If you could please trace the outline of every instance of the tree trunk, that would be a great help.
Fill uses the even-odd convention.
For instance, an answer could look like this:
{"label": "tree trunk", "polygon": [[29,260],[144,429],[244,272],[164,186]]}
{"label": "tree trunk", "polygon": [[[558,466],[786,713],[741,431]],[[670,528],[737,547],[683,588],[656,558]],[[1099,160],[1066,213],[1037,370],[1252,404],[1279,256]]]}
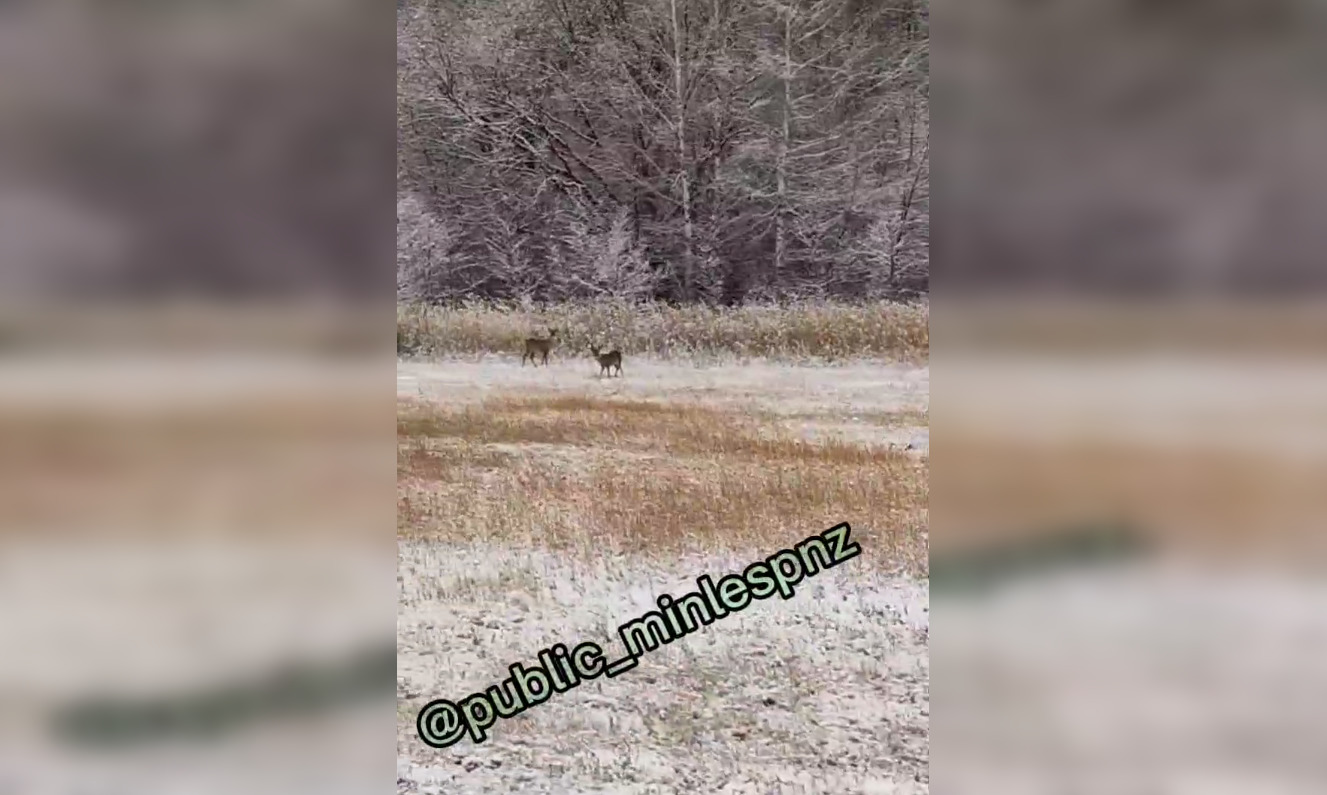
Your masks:
{"label": "tree trunk", "polygon": [[675,124],[678,153],[678,163],[684,226],[684,252],[681,283],[681,300],[688,301],[693,298],[694,236],[689,168],[686,146],[685,80],[683,68],[682,31],[678,8],[678,0],[670,0],[673,37],[675,108]]}
{"label": "tree trunk", "polygon": [[793,11],[790,6],[784,9],[783,66],[782,85],[783,97],[781,137],[779,141],[776,163],[777,195],[775,213],[775,257],[773,279],[776,298],[781,299],[785,282],[786,254],[787,160],[791,136],[792,94],[791,90],[792,72],[791,47],[792,28],[791,19]]}

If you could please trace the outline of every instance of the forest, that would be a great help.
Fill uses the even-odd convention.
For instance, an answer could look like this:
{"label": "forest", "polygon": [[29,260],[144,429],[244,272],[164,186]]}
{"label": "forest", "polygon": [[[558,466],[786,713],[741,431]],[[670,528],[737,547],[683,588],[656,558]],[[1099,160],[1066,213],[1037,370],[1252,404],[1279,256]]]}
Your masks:
{"label": "forest", "polygon": [[441,0],[400,0],[398,11],[397,299],[413,303],[448,304],[467,299],[544,303],[599,298],[729,306],[803,299],[857,300],[906,299],[927,293],[929,282],[929,12],[918,0]]}

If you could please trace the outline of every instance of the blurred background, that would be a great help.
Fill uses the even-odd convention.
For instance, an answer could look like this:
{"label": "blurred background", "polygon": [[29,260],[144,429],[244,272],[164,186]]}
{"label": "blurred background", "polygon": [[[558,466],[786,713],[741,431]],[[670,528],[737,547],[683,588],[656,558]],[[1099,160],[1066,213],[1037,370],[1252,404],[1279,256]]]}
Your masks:
{"label": "blurred background", "polygon": [[[1327,272],[1323,220],[1327,204],[1327,78],[1323,4],[1290,0],[939,3],[935,3],[934,114],[932,567],[964,556],[964,572],[987,568],[986,587],[950,593],[934,587],[932,659],[936,687],[932,763],[936,790],[944,793],[1048,792],[1317,792],[1326,785],[1327,616],[1321,570],[1327,500]],[[1035,547],[1093,526],[1129,528],[1134,554],[1111,554],[1112,566],[1069,566]],[[1018,558],[1019,577],[991,573]]]}
{"label": "blurred background", "polygon": [[[394,36],[386,8],[358,0],[248,4],[10,0],[0,5],[0,545],[0,788],[20,792],[356,792],[388,786],[394,750],[388,657],[395,617],[391,352],[394,162]],[[1320,574],[1327,454],[1327,309],[1322,300],[1327,123],[1322,3],[1276,0],[941,3],[936,8],[935,176],[933,558],[1084,522],[1127,522],[1158,550],[1121,567],[1042,572],[975,595],[936,595],[934,777],[940,792],[1321,792],[1326,781],[1327,601]]]}
{"label": "blurred background", "polygon": [[389,10],[360,0],[178,3],[22,0],[0,3],[0,405],[0,788],[7,792],[366,792],[389,788],[393,768],[395,588],[392,322],[394,316],[394,34]]}

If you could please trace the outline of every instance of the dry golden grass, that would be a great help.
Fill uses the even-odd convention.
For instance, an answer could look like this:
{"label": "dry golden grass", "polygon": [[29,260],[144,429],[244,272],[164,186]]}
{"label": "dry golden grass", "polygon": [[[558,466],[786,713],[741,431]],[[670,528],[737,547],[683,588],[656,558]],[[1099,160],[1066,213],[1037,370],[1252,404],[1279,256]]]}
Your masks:
{"label": "dry golden grass", "polygon": [[813,441],[793,437],[768,419],[698,405],[566,396],[493,399],[476,406],[449,407],[401,401],[398,416],[398,528],[403,536],[462,541],[494,536],[581,551],[591,557],[605,552],[659,554],[722,549],[745,553],[768,551],[770,545],[849,519],[876,565],[923,571],[926,557],[927,464],[898,451],[837,440]]}
{"label": "dry golden grass", "polygon": [[183,407],[126,413],[92,405],[40,409],[32,407],[0,409],[0,523],[8,533],[164,534],[171,537],[207,534],[270,536],[303,533],[325,536],[345,532],[365,538],[384,533],[384,500],[390,492],[390,447],[384,446],[382,417],[375,402],[322,397],[282,402],[262,399],[213,407]]}
{"label": "dry golden grass", "polygon": [[398,417],[398,437],[444,438],[482,444],[548,444],[679,455],[714,454],[761,461],[812,460],[840,463],[885,465],[898,460],[898,453],[882,448],[862,446],[833,439],[813,442],[779,434],[768,421],[762,423],[754,414],[727,412],[694,404],[566,396],[527,398],[498,398],[479,405],[443,410],[406,401]]}
{"label": "dry golden grass", "polygon": [[1327,461],[1298,461],[1245,451],[1200,450],[1189,447],[1144,446],[1121,441],[1061,441],[1053,444],[1024,439],[973,434],[944,433],[932,441],[944,461],[936,480],[935,550],[959,548],[971,541],[1041,530],[1061,524],[1120,519],[1130,521],[1162,543],[1197,552],[1231,555],[1292,549],[1305,552],[1320,544],[1320,518],[1327,514]]}
{"label": "dry golden grass", "polygon": [[189,352],[222,351],[292,352],[326,354],[378,352],[383,350],[382,326],[390,315],[390,305],[358,304],[246,304],[232,305],[193,301],[125,306],[101,306],[83,303],[4,302],[0,295],[0,352],[58,349],[97,350],[115,354],[124,350]]}
{"label": "dry golden grass", "polygon": [[1104,353],[1131,353],[1160,350],[1283,355],[1321,355],[1327,352],[1327,307],[1320,299],[1264,301],[1246,299],[1221,301],[1097,301],[1080,299],[960,301],[948,303],[936,330],[945,351],[954,352],[964,349],[1007,350],[1022,353],[1058,353],[1079,356]]}
{"label": "dry golden grass", "polygon": [[541,311],[479,304],[456,308],[399,307],[398,312],[398,352],[402,355],[438,356],[490,353],[519,355],[528,336],[543,335],[555,327],[560,333],[554,351],[588,352],[590,344],[620,348],[626,357],[652,355],[663,357],[707,355],[793,359],[817,357],[834,360],[867,357],[922,363],[929,355],[929,306],[881,302],[855,305],[808,301],[784,307],[747,306],[738,308],[674,307],[658,304],[587,302],[555,305]]}

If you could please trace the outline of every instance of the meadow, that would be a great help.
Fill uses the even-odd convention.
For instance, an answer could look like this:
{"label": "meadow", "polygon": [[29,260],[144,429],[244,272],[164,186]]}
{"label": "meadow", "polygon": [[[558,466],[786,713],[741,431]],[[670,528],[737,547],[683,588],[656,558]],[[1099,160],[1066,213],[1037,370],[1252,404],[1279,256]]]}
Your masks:
{"label": "meadow", "polygon": [[[397,424],[400,611],[398,618],[398,791],[482,791],[518,785],[545,791],[579,791],[608,786],[634,792],[663,791],[680,780],[704,791],[790,791],[926,791],[929,717],[927,644],[928,444],[927,309],[923,306],[809,304],[728,311],[609,305],[555,306],[542,311],[464,308],[399,311]],[[437,751],[414,737],[414,715],[430,698],[459,698],[505,676],[505,667],[559,641],[615,643],[614,627],[707,572],[717,577],[846,519],[865,552],[787,601],[765,602],[642,659],[640,668],[616,679],[591,682],[493,728],[489,742]],[[560,332],[548,366],[521,364],[522,340],[554,327]],[[592,342],[617,347],[624,352],[622,377],[601,377],[588,349]]]}

